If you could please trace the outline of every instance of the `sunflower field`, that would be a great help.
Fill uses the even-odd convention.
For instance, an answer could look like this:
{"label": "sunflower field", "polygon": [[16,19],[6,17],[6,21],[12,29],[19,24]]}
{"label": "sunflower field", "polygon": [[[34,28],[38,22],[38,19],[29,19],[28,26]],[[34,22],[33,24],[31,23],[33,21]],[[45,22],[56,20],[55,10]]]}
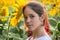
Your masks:
{"label": "sunflower field", "polygon": [[60,40],[60,0],[0,0],[0,40],[26,40],[27,36],[27,32],[25,31],[29,30],[25,27],[24,23],[24,19],[23,16],[22,9],[28,2],[33,1],[37,1],[45,5],[48,15],[49,23],[50,29],[50,33],[52,40]]}

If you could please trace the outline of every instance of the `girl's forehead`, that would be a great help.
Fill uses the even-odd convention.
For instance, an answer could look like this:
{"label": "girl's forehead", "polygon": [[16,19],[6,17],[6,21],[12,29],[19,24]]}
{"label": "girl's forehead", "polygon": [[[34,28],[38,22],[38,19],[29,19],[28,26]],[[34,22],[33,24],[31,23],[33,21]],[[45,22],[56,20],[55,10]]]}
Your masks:
{"label": "girl's forehead", "polygon": [[29,7],[26,7],[24,11],[24,14],[34,14],[36,12]]}

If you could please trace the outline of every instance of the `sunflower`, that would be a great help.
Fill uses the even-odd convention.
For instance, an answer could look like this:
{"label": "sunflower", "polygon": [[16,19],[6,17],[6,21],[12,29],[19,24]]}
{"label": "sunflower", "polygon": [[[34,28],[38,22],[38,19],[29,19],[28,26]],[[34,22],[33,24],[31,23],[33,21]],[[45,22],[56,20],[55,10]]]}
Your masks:
{"label": "sunflower", "polygon": [[21,9],[20,11],[19,9],[15,11],[17,12],[11,15],[12,17],[13,15],[15,16],[11,18],[10,23],[12,26],[16,27],[17,23],[20,22],[23,15],[21,11]]}
{"label": "sunflower", "polygon": [[60,9],[59,7],[57,16],[60,17]]}
{"label": "sunflower", "polygon": [[11,18],[10,23],[11,25],[15,27],[16,26],[18,22],[20,22],[23,15],[22,13],[22,9],[25,5],[28,1],[29,3],[29,0],[15,0],[15,5],[14,3],[13,8],[16,7],[17,7],[16,11],[17,12],[11,15],[12,17],[13,15],[15,16]]}
{"label": "sunflower", "polygon": [[4,17],[8,17],[9,15],[8,7],[4,6],[3,6],[0,11],[0,20],[5,21],[7,19]]}
{"label": "sunflower", "polygon": [[57,0],[55,4],[53,9],[50,10],[49,15],[54,16],[56,15],[56,11],[58,16],[60,15],[59,11],[60,12],[58,9],[60,8],[58,8],[60,5],[60,0]]}
{"label": "sunflower", "polygon": [[17,15],[12,18],[11,17],[10,24],[15,27],[16,27],[17,23],[20,22],[23,15],[21,14],[20,16],[17,12]]}
{"label": "sunflower", "polygon": [[57,9],[57,7],[54,7],[54,8],[50,10],[49,15],[54,16],[55,16]]}
{"label": "sunflower", "polygon": [[2,5],[4,3],[0,0],[0,5]]}
{"label": "sunflower", "polygon": [[28,3],[29,2],[31,1],[29,0],[15,0],[15,5],[13,6],[22,7]]}
{"label": "sunflower", "polygon": [[12,5],[15,4],[15,0],[2,0],[3,4],[6,6]]}

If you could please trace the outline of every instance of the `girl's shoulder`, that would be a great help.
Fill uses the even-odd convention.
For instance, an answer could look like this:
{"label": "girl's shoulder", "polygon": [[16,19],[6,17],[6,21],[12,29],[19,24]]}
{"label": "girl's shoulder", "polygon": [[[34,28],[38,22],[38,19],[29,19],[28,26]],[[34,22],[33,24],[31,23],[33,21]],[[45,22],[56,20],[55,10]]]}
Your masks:
{"label": "girl's shoulder", "polygon": [[36,39],[38,40],[52,40],[51,37],[50,37],[46,35],[38,38]]}
{"label": "girl's shoulder", "polygon": [[[43,36],[35,39],[40,40],[52,40],[51,37],[47,36],[49,35],[45,35]],[[32,38],[30,37],[29,37],[25,40],[30,40]]]}

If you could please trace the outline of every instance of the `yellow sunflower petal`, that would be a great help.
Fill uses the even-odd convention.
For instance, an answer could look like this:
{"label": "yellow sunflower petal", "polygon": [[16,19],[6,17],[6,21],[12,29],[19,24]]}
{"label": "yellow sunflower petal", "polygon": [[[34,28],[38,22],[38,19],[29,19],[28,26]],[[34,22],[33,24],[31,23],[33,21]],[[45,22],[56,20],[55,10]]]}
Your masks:
{"label": "yellow sunflower petal", "polygon": [[54,16],[55,16],[57,8],[55,7],[54,9],[50,10],[49,15]]}
{"label": "yellow sunflower petal", "polygon": [[16,16],[12,18],[11,17],[10,24],[14,27],[16,27],[17,23],[17,21]]}
{"label": "yellow sunflower petal", "polygon": [[8,7],[4,6],[1,8],[1,9],[3,13],[4,11],[3,16],[9,16],[9,14]]}
{"label": "yellow sunflower petal", "polygon": [[5,6],[3,6],[0,11],[1,20],[4,21],[8,19],[6,18],[4,17],[7,17],[9,16],[9,12],[7,7]]}

